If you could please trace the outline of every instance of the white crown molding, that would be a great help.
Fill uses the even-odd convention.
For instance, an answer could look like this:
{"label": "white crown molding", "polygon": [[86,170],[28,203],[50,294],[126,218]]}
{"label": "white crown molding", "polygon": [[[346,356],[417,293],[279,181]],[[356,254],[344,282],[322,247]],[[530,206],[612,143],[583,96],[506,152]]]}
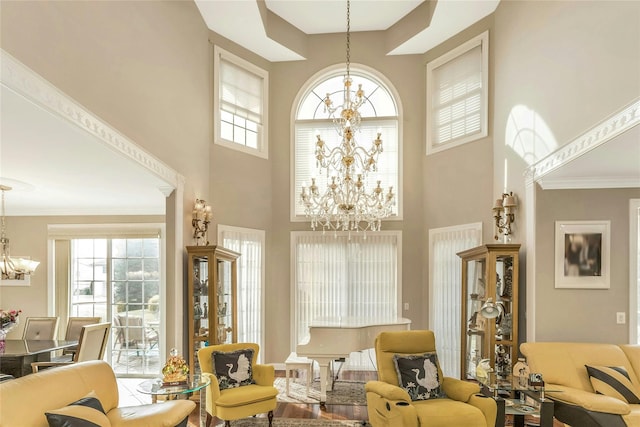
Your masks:
{"label": "white crown molding", "polygon": [[[640,99],[637,99],[618,112],[609,117],[602,122],[568,143],[562,146],[528,168],[524,174],[527,182],[531,182],[540,181],[544,176],[579,157],[637,125],[640,124]],[[624,178],[620,181],[626,181]]]}
{"label": "white crown molding", "polygon": [[635,177],[589,177],[587,178],[566,178],[550,179],[542,178],[538,180],[538,182],[543,190],[552,189],[583,189],[606,188],[640,188],[640,181]]}
{"label": "white crown molding", "polygon": [[102,143],[148,170],[174,188],[177,187],[180,176],[177,172],[121,134],[108,124],[94,115],[78,103],[58,89],[34,71],[27,67],[5,51],[0,48],[0,84],[21,95],[52,113],[68,121],[89,133]]}

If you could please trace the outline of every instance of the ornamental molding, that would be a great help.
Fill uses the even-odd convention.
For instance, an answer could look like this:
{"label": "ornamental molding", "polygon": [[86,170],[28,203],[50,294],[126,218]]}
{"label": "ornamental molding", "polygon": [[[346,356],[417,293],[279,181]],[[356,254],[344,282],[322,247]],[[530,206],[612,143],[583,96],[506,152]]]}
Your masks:
{"label": "ornamental molding", "polygon": [[623,133],[640,123],[640,99],[637,99],[618,112],[609,117],[572,141],[560,147],[525,170],[524,174],[526,182],[534,182],[539,181],[546,175]]}
{"label": "ornamental molding", "polygon": [[177,187],[182,177],[177,172],[106,123],[70,97],[62,92],[41,76],[23,64],[5,51],[0,48],[0,84],[56,115],[68,121],[92,135],[100,142],[138,164],[164,181],[173,188]]}

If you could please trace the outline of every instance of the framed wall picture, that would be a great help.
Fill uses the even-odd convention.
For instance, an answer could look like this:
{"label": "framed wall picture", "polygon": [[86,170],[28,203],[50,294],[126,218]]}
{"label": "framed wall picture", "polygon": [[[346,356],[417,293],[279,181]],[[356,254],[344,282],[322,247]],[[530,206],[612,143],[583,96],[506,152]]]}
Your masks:
{"label": "framed wall picture", "polygon": [[555,288],[594,289],[608,289],[610,285],[610,221],[556,221],[555,226]]}

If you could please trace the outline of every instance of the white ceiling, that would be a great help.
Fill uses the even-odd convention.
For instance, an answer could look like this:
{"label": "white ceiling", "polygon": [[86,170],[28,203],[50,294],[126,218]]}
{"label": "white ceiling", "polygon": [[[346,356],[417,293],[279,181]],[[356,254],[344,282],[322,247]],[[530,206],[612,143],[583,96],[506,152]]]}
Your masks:
{"label": "white ceiling", "polygon": [[77,126],[53,114],[2,85],[0,89],[1,126],[0,131],[0,183],[13,188],[5,193],[6,215],[43,215],[165,214],[165,197],[160,190],[166,183],[105,145]]}
{"label": "white ceiling", "polygon": [[[251,51],[271,61],[303,60],[305,58],[288,47],[269,38],[260,13],[259,0],[194,0],[208,27],[213,31],[241,45]],[[393,55],[404,54],[422,54],[476,22],[493,13],[500,0],[438,0],[435,4],[435,10],[430,24],[426,22],[415,35],[397,46],[388,53]],[[346,32],[346,0],[263,0],[267,9],[280,17],[305,34],[321,34]],[[352,0],[350,7],[351,32],[370,31],[384,31],[413,11],[425,1],[421,0]]]}
{"label": "white ceiling", "polygon": [[576,158],[562,167],[551,171],[538,181],[543,189],[569,189],[592,188],[633,188],[640,187],[640,125],[636,125],[608,142],[600,145],[583,155]]}
{"label": "white ceiling", "polygon": [[[0,112],[0,183],[14,187],[6,196],[7,215],[163,214],[165,205],[164,196],[160,190],[167,184],[138,165],[97,141],[90,134],[2,86]],[[301,56],[285,46],[267,38],[260,15],[258,0],[195,0],[209,28],[271,61],[304,60]],[[500,0],[480,0],[474,1],[438,0],[430,26],[395,48],[388,54],[410,54],[423,53],[494,11]],[[266,7],[305,34],[345,32],[345,0],[265,0]],[[351,31],[385,30],[424,3],[416,0],[352,0],[351,11]],[[640,148],[637,132],[630,139],[629,146],[608,155],[594,151],[569,164],[579,166],[578,175],[619,173],[623,167],[640,176],[640,169],[630,161]],[[569,167],[565,167],[544,178],[572,179]],[[601,170],[605,165],[616,166],[615,170]],[[588,161],[592,157],[597,158],[595,163]]]}

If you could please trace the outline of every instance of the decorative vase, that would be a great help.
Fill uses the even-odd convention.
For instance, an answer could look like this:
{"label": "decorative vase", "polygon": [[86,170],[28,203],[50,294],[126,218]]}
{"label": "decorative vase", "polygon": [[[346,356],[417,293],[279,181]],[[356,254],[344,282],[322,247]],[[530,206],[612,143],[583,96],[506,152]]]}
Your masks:
{"label": "decorative vase", "polygon": [[6,337],[7,334],[13,329],[17,326],[18,322],[14,322],[4,323],[0,329],[0,341],[5,341]]}
{"label": "decorative vase", "polygon": [[518,362],[514,364],[513,369],[513,378],[514,388],[519,389],[527,389],[528,381],[530,370],[526,361],[525,358],[518,358]]}

